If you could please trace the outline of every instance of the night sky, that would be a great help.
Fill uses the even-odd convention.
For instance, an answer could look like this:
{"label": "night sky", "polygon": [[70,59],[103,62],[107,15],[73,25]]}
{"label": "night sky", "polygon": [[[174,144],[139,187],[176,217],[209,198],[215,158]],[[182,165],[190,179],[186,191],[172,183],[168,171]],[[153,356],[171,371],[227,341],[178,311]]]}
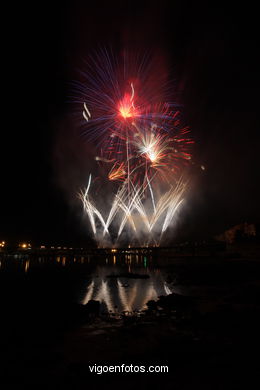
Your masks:
{"label": "night sky", "polygon": [[[0,239],[13,240],[29,240],[33,242],[70,245],[85,244],[89,242],[88,231],[80,216],[80,205],[64,190],[67,168],[62,172],[59,156],[63,153],[63,160],[69,162],[77,153],[66,156],[66,146],[75,135],[69,117],[71,109],[68,99],[70,85],[81,62],[91,50],[109,45],[118,49],[128,45],[143,50],[160,50],[167,58],[186,120],[192,130],[195,141],[194,159],[198,165],[204,165],[207,170],[194,172],[193,184],[177,228],[189,237],[208,237],[244,221],[259,223],[259,111],[259,50],[257,10],[249,3],[235,3],[227,5],[196,2],[191,5],[184,1],[163,1],[122,2],[97,2],[95,6],[88,1],[46,2],[12,6],[2,11],[2,17],[6,22],[2,30],[1,64],[4,68],[1,76],[2,112],[0,148],[1,179],[0,228]],[[67,185],[71,178],[68,174]]]}

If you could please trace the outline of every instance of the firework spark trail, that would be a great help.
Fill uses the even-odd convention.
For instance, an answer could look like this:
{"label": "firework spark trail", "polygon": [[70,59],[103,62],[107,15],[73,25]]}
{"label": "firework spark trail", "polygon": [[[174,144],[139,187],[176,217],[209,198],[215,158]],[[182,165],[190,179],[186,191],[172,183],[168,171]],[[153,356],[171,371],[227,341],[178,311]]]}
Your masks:
{"label": "firework spark trail", "polygon": [[[138,231],[138,227],[140,231],[140,226],[137,227],[134,218],[134,211],[136,210],[140,215],[150,237],[150,242],[153,238],[153,230],[156,224],[161,217],[164,216],[161,229],[160,242],[162,235],[169,226],[176,212],[183,201],[182,196],[186,188],[186,182],[179,182],[175,188],[171,188],[167,193],[160,197],[157,204],[154,203],[154,210],[152,215],[150,218],[143,202],[143,188],[135,186],[131,182],[131,192],[129,195],[127,188],[129,184],[125,182],[122,187],[120,187],[117,194],[115,196],[106,221],[88,197],[88,193],[90,188],[91,178],[90,176],[88,186],[85,192],[81,192],[80,196],[83,202],[85,210],[90,220],[94,235],[97,231],[95,220],[95,215],[96,215],[103,228],[103,235],[108,234],[109,236],[109,227],[118,214],[122,214],[119,218],[120,222],[119,228],[117,234],[118,239],[127,223],[127,221],[137,235]],[[150,181],[146,184],[151,186]]]}
{"label": "firework spark trail", "polygon": [[154,199],[154,195],[152,189],[149,178],[147,177],[149,176],[146,177],[147,181],[151,196],[153,206],[154,212],[155,214],[156,212],[156,208]]}
{"label": "firework spark trail", "polygon": [[[164,213],[166,213],[161,230],[160,241],[162,235],[166,230],[170,224],[177,210],[182,202],[181,198],[186,186],[182,183],[177,184],[175,188],[172,188],[162,196],[160,198],[156,205],[155,202],[152,186],[146,172],[146,176],[143,185],[139,188],[132,183],[129,176],[139,167],[135,167],[132,172],[128,172],[128,178],[119,189],[116,195],[109,213],[107,220],[104,219],[101,213],[90,200],[88,195],[91,183],[91,175],[90,175],[87,188],[84,193],[81,193],[81,198],[83,202],[84,208],[89,217],[94,235],[97,233],[97,228],[95,222],[95,214],[103,227],[103,235],[108,234],[109,236],[109,227],[118,213],[120,208],[123,214],[117,235],[118,239],[128,221],[135,233],[137,233],[137,228],[132,215],[135,209],[139,213],[148,232],[151,234],[153,229],[157,222]],[[150,193],[153,206],[153,214],[152,219],[148,217],[146,209],[143,203],[143,196],[147,186],[148,186]]]}
{"label": "firework spark trail", "polygon": [[179,182],[175,188],[172,188],[160,198],[157,206],[156,211],[152,218],[151,224],[151,228],[152,230],[156,223],[162,215],[166,212],[166,214],[163,225],[163,228],[162,233],[166,230],[170,223],[177,209],[177,207],[181,201],[181,198],[187,186],[187,183],[183,182]]}
{"label": "firework spark trail", "polygon": [[[181,176],[183,169],[191,160],[190,147],[193,141],[189,136],[189,129],[180,125],[180,112],[171,103],[157,103],[151,93],[146,95],[147,87],[147,76],[144,69],[144,63],[139,64],[134,71],[128,74],[126,61],[120,69],[120,64],[105,49],[101,57],[96,56],[92,58],[92,64],[88,66],[88,73],[84,74],[87,84],[83,85],[78,83],[76,87],[77,93],[76,102],[82,101],[83,107],[82,113],[85,123],[85,134],[91,139],[96,141],[98,155],[94,158],[107,174],[107,179],[117,188],[110,196],[111,202],[106,212],[101,212],[97,203],[89,195],[92,187],[90,174],[86,190],[80,192],[79,196],[83,204],[84,211],[88,216],[93,233],[98,241],[101,237],[110,236],[117,225],[117,240],[119,240],[124,230],[130,228],[134,233],[134,238],[138,239],[145,234],[150,242],[160,243],[163,235],[171,224],[179,208],[183,202],[183,196],[188,184]],[[143,88],[137,88],[132,76],[133,72],[138,80],[137,86],[141,84]],[[102,210],[108,206],[103,203]],[[153,238],[159,232],[159,238]]]}
{"label": "firework spark trail", "polygon": [[119,188],[118,192],[115,197],[111,208],[107,219],[106,226],[107,229],[104,229],[103,234],[104,237],[105,233],[115,217],[119,210],[120,204],[120,203],[124,204],[124,201],[121,200],[124,199],[126,191],[125,184],[125,182],[123,186]]}
{"label": "firework spark trail", "polygon": [[116,162],[111,169],[108,175],[108,179],[111,180],[123,180],[126,173],[124,167],[124,162],[123,162],[118,165],[118,163]]}
{"label": "firework spark trail", "polygon": [[[131,182],[132,188],[132,193],[135,195],[132,195],[132,202],[131,207],[132,205],[132,211],[135,210],[137,210],[142,218],[144,223],[147,228],[148,232],[152,231],[151,230],[149,220],[144,206],[142,202],[142,195],[143,191],[141,188],[136,188]],[[140,195],[141,190],[142,192]]]}
{"label": "firework spark trail", "polygon": [[[137,233],[136,223],[134,222],[133,213],[135,209],[142,218],[143,223],[146,226],[147,232],[151,234],[154,227],[161,216],[165,213],[165,217],[162,226],[160,240],[162,235],[166,230],[170,224],[177,210],[183,201],[182,196],[186,187],[185,183],[181,182],[160,197],[156,205],[155,201],[152,186],[148,177],[145,178],[146,183],[143,183],[143,186],[138,187],[133,184],[129,177],[119,189],[115,197],[108,215],[107,219],[105,220],[101,213],[91,201],[88,194],[91,186],[91,176],[90,174],[88,185],[85,192],[81,192],[81,198],[83,202],[84,208],[89,217],[94,235],[96,235],[97,231],[95,220],[95,214],[103,228],[103,235],[108,234],[109,236],[109,227],[118,214],[120,209],[123,213],[117,235],[118,239],[128,221],[135,233]],[[143,197],[147,186],[149,189],[153,206],[153,214],[151,218],[147,215],[147,212],[143,202]]]}
{"label": "firework spark trail", "polygon": [[87,200],[87,189],[84,193],[82,190],[79,194],[79,198],[80,198],[83,204],[84,211],[86,212],[89,218],[92,229],[94,235],[96,235],[96,228],[94,215],[91,203]]}
{"label": "firework spark trail", "polygon": [[86,103],[84,103],[83,106],[84,106],[83,115],[84,119],[88,122],[88,121],[91,117],[91,115],[86,105]]}
{"label": "firework spark trail", "polygon": [[132,227],[135,232],[136,232],[136,227],[134,221],[133,222],[132,212],[134,209],[136,198],[141,190],[141,188],[140,188],[135,191],[133,196],[132,197],[129,191],[129,184],[130,180],[128,178],[128,184],[127,182],[128,188],[127,201],[127,205],[125,202],[122,198],[119,198],[119,207],[123,210],[125,214],[122,220],[120,227],[118,231],[118,237],[120,236],[127,220],[128,220]]}
{"label": "firework spark trail", "polygon": [[87,188],[85,191],[86,192],[81,192],[79,195],[83,203],[85,211],[86,211],[89,217],[91,223],[92,229],[94,234],[96,234],[96,228],[94,214],[96,214],[104,228],[105,232],[109,234],[109,233],[104,220],[101,214],[97,208],[90,202],[88,194],[91,182],[91,174],[89,177],[89,180]]}

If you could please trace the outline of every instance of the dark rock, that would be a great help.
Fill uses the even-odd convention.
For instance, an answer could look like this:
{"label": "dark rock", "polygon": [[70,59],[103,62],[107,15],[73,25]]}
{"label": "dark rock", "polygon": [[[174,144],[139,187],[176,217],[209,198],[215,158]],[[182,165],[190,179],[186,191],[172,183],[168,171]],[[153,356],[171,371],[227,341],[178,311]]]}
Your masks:
{"label": "dark rock", "polygon": [[99,316],[100,310],[100,302],[95,300],[89,300],[86,306],[86,309],[88,313],[91,317],[95,317]]}

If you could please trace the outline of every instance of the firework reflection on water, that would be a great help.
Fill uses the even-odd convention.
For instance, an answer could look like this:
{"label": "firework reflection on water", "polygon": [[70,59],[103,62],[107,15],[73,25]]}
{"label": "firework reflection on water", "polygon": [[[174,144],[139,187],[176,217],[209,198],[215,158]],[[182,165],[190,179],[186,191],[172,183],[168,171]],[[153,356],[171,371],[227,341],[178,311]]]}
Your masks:
{"label": "firework reflection on water", "polygon": [[86,291],[81,302],[85,306],[89,300],[98,300],[101,304],[101,312],[116,312],[120,313],[124,312],[133,313],[131,312],[147,309],[146,303],[150,300],[157,300],[159,296],[172,294],[174,288],[166,282],[165,277],[158,269],[133,268],[131,271],[141,273],[147,273],[149,277],[148,279],[140,278],[127,278],[126,276],[108,277],[107,276],[114,273],[120,275],[126,270],[122,266],[117,265],[115,266],[98,266],[92,275],[91,279],[86,287]]}

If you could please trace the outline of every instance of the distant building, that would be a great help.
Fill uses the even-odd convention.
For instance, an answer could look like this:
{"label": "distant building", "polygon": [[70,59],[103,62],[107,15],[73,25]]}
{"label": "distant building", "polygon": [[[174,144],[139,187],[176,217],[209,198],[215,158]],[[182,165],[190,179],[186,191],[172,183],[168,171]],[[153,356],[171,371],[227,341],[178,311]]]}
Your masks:
{"label": "distant building", "polygon": [[223,233],[219,235],[215,236],[215,239],[219,241],[225,242],[229,244],[231,244],[237,241],[242,238],[247,238],[245,239],[251,238],[256,236],[256,229],[255,224],[249,224],[246,222],[235,226],[227,230]]}

